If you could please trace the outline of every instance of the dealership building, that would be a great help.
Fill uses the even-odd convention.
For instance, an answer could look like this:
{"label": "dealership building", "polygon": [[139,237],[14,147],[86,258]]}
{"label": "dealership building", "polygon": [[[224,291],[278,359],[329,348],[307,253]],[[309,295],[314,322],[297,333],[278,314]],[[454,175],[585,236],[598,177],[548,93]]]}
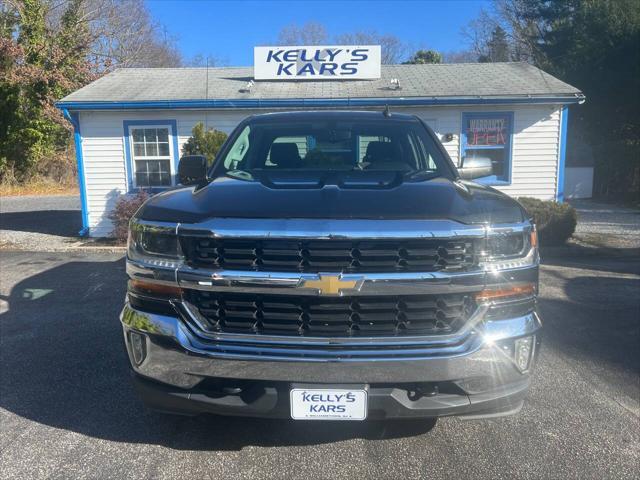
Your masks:
{"label": "dealership building", "polygon": [[525,196],[562,201],[590,190],[589,179],[575,179],[565,165],[568,111],[569,105],[583,103],[584,97],[579,90],[528,64],[518,63],[395,65],[374,65],[362,75],[352,75],[346,67],[343,76],[330,69],[317,76],[318,70],[299,71],[269,72],[260,67],[257,48],[255,67],[201,68],[119,69],[67,96],[57,104],[74,127],[83,220],[83,234],[97,237],[110,235],[112,228],[108,215],[120,195],[132,193],[141,188],[157,190],[175,185],[179,160],[183,146],[197,123],[228,133],[246,116],[267,112],[311,109],[382,110],[388,105],[390,111],[418,115],[435,131],[454,163],[459,164],[465,156],[480,153],[491,158],[494,166],[493,175],[478,180],[515,197]]}

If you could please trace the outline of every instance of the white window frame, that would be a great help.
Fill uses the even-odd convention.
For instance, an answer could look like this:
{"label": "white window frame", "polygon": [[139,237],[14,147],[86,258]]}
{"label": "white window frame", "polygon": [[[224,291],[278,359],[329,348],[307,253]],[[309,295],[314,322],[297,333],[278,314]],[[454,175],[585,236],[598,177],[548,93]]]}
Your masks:
{"label": "white window frame", "polygon": [[[130,175],[133,188],[156,189],[170,188],[176,185],[176,176],[177,172],[175,167],[174,148],[174,137],[173,126],[169,124],[156,124],[151,123],[147,124],[142,124],[128,125],[129,150],[131,169]],[[161,185],[151,186],[147,185],[139,186],[136,179],[136,160],[133,134],[133,130],[140,129],[160,129],[165,127],[168,131],[169,155],[167,156],[146,157],[138,158],[138,160],[169,160],[171,181],[170,185]]]}

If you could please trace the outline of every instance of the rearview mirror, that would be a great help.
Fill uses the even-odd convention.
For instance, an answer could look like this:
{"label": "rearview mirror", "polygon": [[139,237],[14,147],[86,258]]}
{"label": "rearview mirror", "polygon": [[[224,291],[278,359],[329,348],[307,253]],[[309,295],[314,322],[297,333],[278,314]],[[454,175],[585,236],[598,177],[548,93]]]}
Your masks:
{"label": "rearview mirror", "polygon": [[188,155],[181,158],[179,163],[178,170],[179,182],[183,185],[187,186],[192,185],[200,186],[207,183],[207,174],[208,166],[206,157],[202,155]]}
{"label": "rearview mirror", "polygon": [[469,180],[488,176],[493,173],[493,168],[491,159],[487,157],[478,157],[476,156],[463,158],[463,165],[457,169],[461,178]]}

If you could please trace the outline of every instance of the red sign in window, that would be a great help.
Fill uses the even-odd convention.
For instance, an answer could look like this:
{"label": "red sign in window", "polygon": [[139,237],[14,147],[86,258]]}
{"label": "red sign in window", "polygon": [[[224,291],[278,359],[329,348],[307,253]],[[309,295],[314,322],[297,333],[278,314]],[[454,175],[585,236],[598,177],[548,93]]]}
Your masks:
{"label": "red sign in window", "polygon": [[509,127],[507,118],[469,118],[467,128],[467,146],[505,146],[507,143],[508,134],[507,132]]}

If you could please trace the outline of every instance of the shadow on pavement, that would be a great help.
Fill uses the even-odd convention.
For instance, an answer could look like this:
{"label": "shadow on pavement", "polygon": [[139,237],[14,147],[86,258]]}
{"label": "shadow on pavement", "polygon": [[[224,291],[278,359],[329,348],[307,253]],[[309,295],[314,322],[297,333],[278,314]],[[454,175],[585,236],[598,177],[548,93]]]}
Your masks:
{"label": "shadow on pavement", "polygon": [[[129,368],[117,318],[125,295],[125,276],[124,261],[88,261],[76,259],[33,275],[17,284],[3,300],[8,301],[8,310],[0,315],[1,342],[0,357],[2,380],[0,384],[0,407],[35,422],[97,438],[130,443],[151,443],[182,450],[239,450],[246,446],[276,446],[321,444],[356,438],[375,440],[424,434],[434,427],[430,422],[385,423],[381,422],[345,423],[301,423],[242,418],[205,416],[193,419],[167,416],[147,411],[135,396],[129,377]],[[544,341],[571,355],[587,357],[592,363],[611,362],[628,371],[638,372],[640,368],[639,300],[640,282],[637,277],[621,276],[615,270],[629,270],[620,263],[612,265],[609,275],[592,272],[545,271],[542,280],[545,284],[540,302],[545,326]],[[40,268],[50,257],[27,257],[17,264],[21,269]],[[543,295],[553,287],[558,287],[562,295]]]}
{"label": "shadow on pavement", "polygon": [[567,299],[546,296],[543,289],[539,304],[544,324],[545,342],[553,342],[565,353],[583,355],[595,362],[610,362],[636,374],[640,371],[640,278],[620,275],[637,273],[637,261],[626,263],[598,264],[578,265],[567,261],[569,267],[587,269],[575,271],[588,273],[591,269],[602,273],[596,274],[567,276],[567,271],[545,271],[541,281],[551,285],[560,286]]}
{"label": "shadow on pavement", "polygon": [[636,249],[626,249],[624,255],[614,256],[597,255],[583,256],[567,255],[562,257],[558,256],[543,258],[541,262],[543,270],[545,266],[558,267],[577,268],[614,274],[635,274],[640,275],[640,255],[631,255],[628,251]]}
{"label": "shadow on pavement", "polygon": [[0,214],[0,229],[25,232],[40,233],[61,236],[76,236],[81,228],[82,224],[81,216],[78,210],[38,210],[36,211],[14,212],[8,212]]}
{"label": "shadow on pavement", "polygon": [[[193,418],[173,417],[147,411],[135,396],[130,380],[128,362],[124,348],[118,316],[125,294],[125,278],[124,259],[113,262],[72,261],[29,277],[15,286],[6,300],[9,305],[8,311],[0,315],[2,376],[0,406],[15,414],[39,423],[113,441],[157,444],[176,449],[201,450],[238,450],[250,445],[271,446],[321,444],[352,438],[383,439],[423,434],[433,428],[434,422],[392,422],[296,423],[289,421],[207,416]],[[42,263],[34,260],[20,263],[25,267]]]}
{"label": "shadow on pavement", "polygon": [[618,247],[592,244],[577,244],[572,242],[562,246],[557,246],[547,247],[541,246],[540,251],[542,265],[553,265],[570,266],[577,263],[588,264],[593,265],[593,269],[598,269],[598,265],[608,268],[607,264],[611,261],[618,261],[628,259],[636,259],[640,258],[640,248],[634,246]]}

